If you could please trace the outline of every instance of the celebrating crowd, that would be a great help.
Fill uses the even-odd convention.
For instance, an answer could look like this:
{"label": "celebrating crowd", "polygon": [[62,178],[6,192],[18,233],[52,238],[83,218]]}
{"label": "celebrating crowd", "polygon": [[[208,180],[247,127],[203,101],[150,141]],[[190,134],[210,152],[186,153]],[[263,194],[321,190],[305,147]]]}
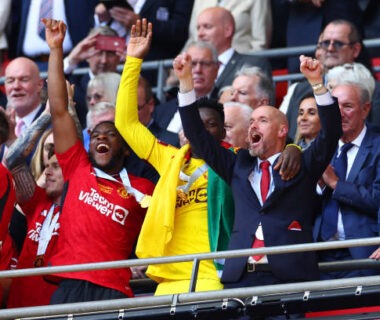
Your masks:
{"label": "celebrating crowd", "polygon": [[[300,55],[297,62],[304,79],[291,85],[278,107],[272,77],[276,62],[248,53],[271,47],[278,24],[274,23],[279,4],[275,1],[174,1],[121,1],[114,6],[108,0],[75,2],[75,10],[72,1],[45,0],[32,8],[29,1],[16,1],[11,5],[26,15],[18,27],[17,43],[10,42],[1,53],[5,79],[0,116],[0,212],[1,270],[33,268],[255,248],[379,237],[380,203],[380,89],[371,65],[371,53],[364,47],[363,36],[378,27],[364,19],[367,11],[378,8],[371,0],[364,9],[355,1],[363,16],[359,19],[351,7],[337,14],[341,1],[289,1],[286,29],[290,45],[297,21],[313,13],[320,23],[309,26],[316,49],[313,56]],[[61,273],[1,280],[1,307],[9,308],[134,297],[130,279],[148,277],[156,282],[155,296],[188,292],[192,271],[191,261],[138,267]],[[380,269],[366,267],[320,272],[317,263],[363,259],[380,259],[380,246],[362,246],[348,248],[200,261],[195,291],[204,291],[298,282],[379,275]],[[154,91],[157,75],[153,70],[141,70],[144,60],[174,59],[165,90],[166,101],[160,101]],[[4,13],[13,16],[10,1],[4,1]],[[82,65],[88,67],[86,73],[74,72]],[[291,71],[294,59],[284,62]],[[40,75],[40,71],[47,71],[47,82]],[[284,315],[265,319],[286,319]],[[297,313],[287,317],[298,318],[303,314]],[[121,76],[117,67],[124,64]]]}

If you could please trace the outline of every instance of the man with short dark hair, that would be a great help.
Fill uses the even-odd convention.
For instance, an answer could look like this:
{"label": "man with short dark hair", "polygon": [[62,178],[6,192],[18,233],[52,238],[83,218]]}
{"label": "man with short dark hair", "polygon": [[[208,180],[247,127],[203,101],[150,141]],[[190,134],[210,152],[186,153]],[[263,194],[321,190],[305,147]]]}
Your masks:
{"label": "man with short dark hair", "polygon": [[[131,175],[123,168],[129,153],[129,148],[115,127],[114,123],[109,121],[101,122],[91,132],[89,155],[85,150],[77,135],[75,124],[68,111],[68,101],[63,70],[63,55],[62,44],[67,26],[62,21],[45,20],[46,36],[50,49],[48,76],[49,80],[48,93],[51,110],[55,150],[65,180],[68,184],[65,200],[60,218],[60,232],[55,253],[48,261],[49,266],[120,260],[128,259],[131,254],[145,216],[146,206],[144,199],[152,193],[153,184],[147,180]],[[51,280],[59,281],[59,286],[52,296],[51,304],[70,302],[101,300],[132,297],[133,293],[129,283],[131,272],[129,268],[62,273],[49,276]]]}

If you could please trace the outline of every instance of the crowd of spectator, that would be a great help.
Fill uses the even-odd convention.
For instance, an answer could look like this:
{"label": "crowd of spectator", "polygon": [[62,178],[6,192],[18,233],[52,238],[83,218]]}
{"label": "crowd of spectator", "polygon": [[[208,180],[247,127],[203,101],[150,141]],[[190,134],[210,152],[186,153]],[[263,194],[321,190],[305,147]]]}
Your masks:
{"label": "crowd of spectator", "polygon": [[[376,0],[363,1],[317,0],[198,1],[142,0],[98,1],[50,0],[4,1],[0,6],[0,70],[5,82],[0,89],[0,214],[1,270],[154,257],[327,241],[379,237],[380,203],[380,91],[372,63],[380,54],[380,49],[366,49],[363,39],[380,38],[380,3]],[[155,295],[187,292],[193,268],[190,262],[174,264],[151,265],[146,268],[126,268],[26,277],[1,281],[0,304],[5,308],[134,297],[129,280],[147,276],[157,283]],[[201,261],[195,291],[217,290],[260,285],[378,275],[380,269],[358,269],[319,273],[318,262],[363,259],[380,259],[378,245],[312,252],[232,258],[221,261]],[[141,70],[142,62],[173,58],[167,101],[160,101],[152,88],[156,86],[156,70]],[[251,55],[258,50],[307,44],[316,45],[313,57],[303,55],[296,59],[271,59]],[[271,75],[277,68],[286,68],[289,73],[302,72],[304,79],[289,86],[279,106],[275,105],[276,89]],[[79,74],[75,70],[85,67],[87,72]],[[47,82],[41,72],[47,72]]]}

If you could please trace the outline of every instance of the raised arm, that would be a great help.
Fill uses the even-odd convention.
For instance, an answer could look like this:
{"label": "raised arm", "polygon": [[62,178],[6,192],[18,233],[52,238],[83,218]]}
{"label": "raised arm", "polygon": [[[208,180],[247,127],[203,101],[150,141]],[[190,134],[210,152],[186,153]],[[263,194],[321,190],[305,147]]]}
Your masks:
{"label": "raised arm", "polygon": [[46,29],[46,40],[50,49],[50,53],[48,67],[48,96],[50,104],[52,118],[53,132],[55,144],[55,149],[57,153],[62,153],[75,144],[78,139],[75,123],[68,110],[68,99],[66,83],[63,70],[63,50],[62,46],[66,30],[66,26],[64,22],[51,19],[43,19]]}
{"label": "raised arm", "polygon": [[34,149],[38,141],[45,130],[51,122],[51,117],[48,111],[48,105],[45,110],[26,130],[20,137],[18,137],[10,147],[6,155],[6,162],[7,166],[11,172],[15,182],[17,202],[21,204],[25,203],[33,196],[36,186],[36,182],[33,176],[30,168],[26,162],[26,159]]}
{"label": "raised arm", "polygon": [[173,69],[180,82],[179,99],[179,110],[184,131],[186,138],[189,140],[193,153],[205,160],[208,165],[222,178],[229,184],[232,176],[232,170],[236,157],[235,153],[222,147],[218,141],[207,131],[199,113],[194,88],[193,90],[192,67],[192,61],[190,55],[184,53],[177,56],[173,62]]}
{"label": "raised arm", "polygon": [[148,52],[152,35],[152,25],[145,20],[142,23],[139,19],[131,30],[130,40],[127,49],[127,56],[119,87],[116,105],[115,123],[116,127],[120,133],[137,155],[141,158],[146,159],[149,154],[153,144],[155,143],[155,138],[145,126],[139,121],[138,114],[138,106],[137,97],[138,81],[143,57]]}

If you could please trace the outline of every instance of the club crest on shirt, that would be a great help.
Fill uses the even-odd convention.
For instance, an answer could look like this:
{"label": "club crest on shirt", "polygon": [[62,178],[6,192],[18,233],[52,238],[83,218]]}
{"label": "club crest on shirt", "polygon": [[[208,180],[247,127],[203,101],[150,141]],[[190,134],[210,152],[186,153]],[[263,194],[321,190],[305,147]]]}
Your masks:
{"label": "club crest on shirt", "polygon": [[207,202],[207,188],[198,188],[196,189],[190,190],[186,195],[181,197],[182,196],[177,195],[177,197],[176,208],[177,208],[194,203],[202,203]]}
{"label": "club crest on shirt", "polygon": [[128,192],[126,191],[124,187],[119,187],[117,190],[117,194],[118,192],[119,196],[125,199],[127,199],[129,196]]}

